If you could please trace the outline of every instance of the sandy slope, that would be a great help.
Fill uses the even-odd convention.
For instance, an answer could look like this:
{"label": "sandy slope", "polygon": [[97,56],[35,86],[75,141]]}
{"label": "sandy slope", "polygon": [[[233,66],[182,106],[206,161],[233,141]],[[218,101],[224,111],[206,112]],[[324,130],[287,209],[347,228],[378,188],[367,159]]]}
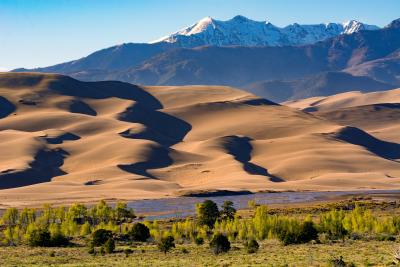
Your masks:
{"label": "sandy slope", "polygon": [[26,73],[0,73],[0,190],[0,205],[24,205],[51,202],[93,201],[99,199],[134,199],[167,197],[205,190],[329,190],[379,188],[400,188],[400,169],[398,144],[381,140],[357,128],[343,126],[285,106],[281,106],[236,89],[221,86],[141,87],[119,82],[105,82],[83,83],[64,76]]}
{"label": "sandy slope", "polygon": [[333,95],[331,96],[315,97],[297,100],[289,101],[282,103],[282,104],[299,109],[313,112],[318,111],[332,111],[337,109],[369,105],[385,103],[400,103],[400,88],[398,89],[367,93],[363,93],[358,91],[354,91]]}
{"label": "sandy slope", "polygon": [[317,97],[282,103],[283,104],[309,112],[317,116],[324,118],[342,125],[351,125],[362,129],[381,139],[392,142],[400,143],[400,89],[391,90],[371,93],[351,92],[325,97]]}

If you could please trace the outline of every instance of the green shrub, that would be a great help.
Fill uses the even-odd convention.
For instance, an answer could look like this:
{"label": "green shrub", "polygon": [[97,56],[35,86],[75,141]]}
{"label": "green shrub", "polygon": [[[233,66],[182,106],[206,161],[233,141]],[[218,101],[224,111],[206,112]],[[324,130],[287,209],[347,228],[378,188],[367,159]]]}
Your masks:
{"label": "green shrub", "polygon": [[130,238],[135,241],[145,242],[150,236],[150,231],[148,227],[141,223],[135,223],[129,233]]}
{"label": "green shrub", "polygon": [[332,210],[332,211],[321,214],[320,218],[319,227],[319,231],[322,233],[326,233],[328,238],[332,240],[339,239],[343,239],[348,233],[343,224],[344,218],[345,218],[345,214],[341,209],[340,211]]}
{"label": "green shrub", "polygon": [[111,238],[107,240],[104,245],[105,252],[109,254],[113,253],[115,249],[115,243],[114,239]]}
{"label": "green shrub", "polygon": [[230,243],[228,239],[225,235],[218,233],[220,234],[216,234],[212,239],[210,243],[210,247],[212,250],[215,255],[225,252],[228,252],[230,249],[231,248]]}
{"label": "green shrub", "polygon": [[344,261],[342,256],[338,257],[340,258],[333,258],[328,261],[328,266],[333,267],[353,267],[356,265],[353,263],[347,263]]}
{"label": "green shrub", "polygon": [[181,251],[183,254],[188,254],[189,252],[186,248],[182,248]]}
{"label": "green shrub", "polygon": [[158,243],[158,248],[163,252],[166,254],[169,250],[175,247],[174,238],[171,236],[167,236],[160,239],[162,240]]}
{"label": "green shrub", "polygon": [[95,249],[92,245],[90,248],[89,246],[88,253],[93,255],[94,253],[95,255]]}
{"label": "green shrub", "polygon": [[51,245],[51,237],[49,231],[42,229],[34,229],[30,234],[28,240],[28,244],[33,247],[50,247]]}
{"label": "green shrub", "polygon": [[130,254],[133,254],[133,250],[129,248],[125,249],[124,248],[124,253],[127,258]]}
{"label": "green shrub", "polygon": [[101,246],[111,238],[112,238],[112,232],[108,230],[102,229],[98,229],[92,233],[92,245],[95,246]]}
{"label": "green shrub", "polygon": [[50,241],[51,245],[52,246],[57,247],[61,247],[68,246],[70,243],[68,238],[66,237],[61,233],[58,233],[53,236],[52,236]]}
{"label": "green shrub", "polygon": [[204,239],[201,237],[196,237],[194,241],[196,245],[203,245],[204,243]]}
{"label": "green shrub", "polygon": [[290,224],[286,226],[281,229],[279,229],[277,234],[278,238],[284,245],[297,244],[306,243],[312,240],[316,240],[318,237],[318,232],[314,225],[315,224],[311,221],[306,221],[301,224],[299,224],[295,221]]}
{"label": "green shrub", "polygon": [[394,235],[386,234],[379,234],[375,236],[375,239],[378,241],[396,241],[396,237]]}
{"label": "green shrub", "polygon": [[259,247],[259,246],[258,242],[254,239],[250,239],[249,241],[245,243],[245,247],[247,251],[247,253],[252,254],[252,253],[256,253],[258,251]]}

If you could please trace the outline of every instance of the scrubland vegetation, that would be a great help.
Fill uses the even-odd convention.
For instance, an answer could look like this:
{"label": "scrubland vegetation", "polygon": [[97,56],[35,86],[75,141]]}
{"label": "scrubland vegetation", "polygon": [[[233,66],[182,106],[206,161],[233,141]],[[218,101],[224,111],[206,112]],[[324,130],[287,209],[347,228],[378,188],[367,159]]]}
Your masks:
{"label": "scrubland vegetation", "polygon": [[173,266],[180,265],[254,265],[259,264],[267,266],[351,266],[396,265],[398,256],[396,241],[400,232],[400,217],[397,208],[387,211],[370,207],[364,203],[351,203],[347,205],[318,210],[300,210],[293,212],[271,210],[266,206],[249,203],[250,209],[245,212],[236,212],[232,202],[225,202],[220,209],[214,202],[207,200],[196,205],[196,216],[180,220],[147,221],[138,219],[133,211],[121,202],[111,206],[104,201],[90,207],[78,203],[67,207],[53,207],[48,204],[37,210],[29,208],[19,209],[11,208],[4,211],[0,222],[1,234],[0,259],[3,265],[64,265],[139,265],[149,266],[160,265]]}

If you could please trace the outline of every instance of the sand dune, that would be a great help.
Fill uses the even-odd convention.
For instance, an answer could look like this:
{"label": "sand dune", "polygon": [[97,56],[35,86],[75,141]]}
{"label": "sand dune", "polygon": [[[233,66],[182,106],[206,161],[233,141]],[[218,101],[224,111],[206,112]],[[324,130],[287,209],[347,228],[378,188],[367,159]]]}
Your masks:
{"label": "sand dune", "polygon": [[[363,128],[341,126],[341,122],[335,122],[262,99],[243,91],[224,86],[196,86],[142,87],[120,82],[82,82],[60,75],[25,73],[2,73],[0,78],[0,150],[5,153],[0,153],[0,205],[29,205],[47,202],[66,203],[76,201],[92,201],[100,199],[134,199],[167,197],[207,190],[329,190],[377,188],[400,188],[399,144],[392,140],[385,139]],[[352,98],[341,102],[346,108],[361,102],[354,94],[364,97],[360,94],[352,93]],[[317,100],[307,100],[309,105]],[[390,99],[383,95],[380,99]]]}
{"label": "sand dune", "polygon": [[367,93],[364,93],[357,91],[348,92],[325,97],[315,97],[298,100],[288,101],[281,104],[300,109],[313,112],[318,111],[324,112],[329,111],[336,110],[340,108],[345,108],[377,104],[386,103],[400,103],[400,89],[396,89],[392,90]]}
{"label": "sand dune", "polygon": [[376,137],[389,142],[400,143],[400,136],[398,132],[400,128],[400,89],[368,93],[351,92],[325,97],[318,97],[286,102],[284,104],[301,110],[309,112],[317,116],[342,125],[351,125],[363,129]]}

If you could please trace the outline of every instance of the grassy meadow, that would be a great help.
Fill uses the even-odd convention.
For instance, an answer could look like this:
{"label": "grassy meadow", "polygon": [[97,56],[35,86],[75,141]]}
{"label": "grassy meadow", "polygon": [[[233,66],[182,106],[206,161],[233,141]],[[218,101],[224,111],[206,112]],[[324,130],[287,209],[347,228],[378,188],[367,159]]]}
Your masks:
{"label": "grassy meadow", "polygon": [[[274,240],[269,240],[260,243],[260,248],[258,252],[253,254],[247,254],[241,243],[234,243],[231,251],[218,255],[214,255],[206,244],[201,246],[190,244],[177,245],[170,253],[165,254],[159,251],[156,245],[146,245],[130,246],[134,252],[128,256],[122,251],[126,246],[117,247],[116,253],[95,256],[88,254],[85,247],[49,248],[33,248],[25,246],[17,247],[0,247],[0,258],[1,266],[123,266],[256,266],[330,266],[330,260],[342,256],[345,262],[353,263],[357,266],[393,266],[393,253],[398,244],[388,241],[347,241],[329,244],[302,244],[285,246]],[[188,253],[182,252],[182,248],[186,248]]]}

